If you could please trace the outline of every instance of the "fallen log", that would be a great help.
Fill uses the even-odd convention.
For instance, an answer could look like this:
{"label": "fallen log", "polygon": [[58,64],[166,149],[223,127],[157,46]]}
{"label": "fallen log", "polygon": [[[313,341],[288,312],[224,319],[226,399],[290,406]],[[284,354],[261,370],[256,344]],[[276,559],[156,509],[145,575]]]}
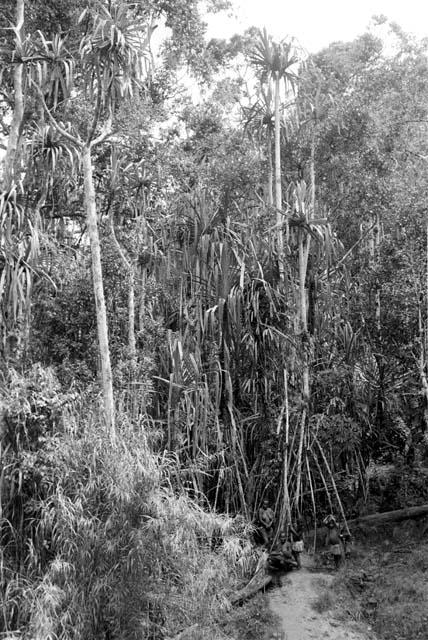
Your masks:
{"label": "fallen log", "polygon": [[263,567],[256,572],[250,581],[245,587],[231,595],[229,598],[230,603],[233,605],[239,604],[252,597],[259,591],[265,588],[272,580],[272,576],[267,573],[265,568]]}
{"label": "fallen log", "polygon": [[410,519],[428,516],[428,504],[397,510],[372,514],[360,517],[347,521],[347,525],[353,528],[361,524],[374,525],[392,522],[397,522]]}
{"label": "fallen log", "polygon": [[256,570],[253,576],[246,586],[229,596],[229,602],[233,605],[241,603],[255,595],[259,591],[263,589],[272,581],[272,576],[267,572],[268,558],[268,554],[264,551],[257,564]]}
{"label": "fallen log", "polygon": [[[353,519],[347,520],[346,524],[344,528],[348,527],[351,532],[356,530],[359,526],[363,525],[374,526],[412,519],[422,518],[428,516],[428,504],[385,512],[376,513],[358,517]],[[326,529],[324,526],[315,530],[309,530],[306,535],[311,541],[316,532],[317,538],[317,542],[316,547],[322,546],[325,536]],[[422,536],[428,531],[428,525],[425,526]]]}

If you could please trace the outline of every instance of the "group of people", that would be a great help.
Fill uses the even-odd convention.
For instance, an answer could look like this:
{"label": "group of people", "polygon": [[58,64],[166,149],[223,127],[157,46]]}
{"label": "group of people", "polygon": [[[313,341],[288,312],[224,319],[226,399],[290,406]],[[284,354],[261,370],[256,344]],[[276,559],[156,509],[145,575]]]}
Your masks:
{"label": "group of people", "polygon": [[[303,529],[301,521],[291,522],[280,532],[278,541],[274,544],[274,513],[267,500],[264,500],[258,512],[258,519],[259,531],[265,547],[270,551],[269,558],[269,565],[274,570],[288,570],[301,567],[301,554],[304,550],[303,535]],[[334,515],[330,514],[324,519],[323,524],[326,528],[325,545],[333,559],[335,569],[339,568],[343,558],[348,556],[350,539],[349,529],[341,529]]]}
{"label": "group of people", "polygon": [[272,569],[277,570],[288,570],[301,567],[301,554],[304,548],[303,539],[303,528],[300,521],[289,524],[286,529],[281,531],[277,542],[272,547],[274,530],[274,512],[269,506],[268,500],[264,500],[258,513],[259,529],[265,547],[270,550],[269,563]]}

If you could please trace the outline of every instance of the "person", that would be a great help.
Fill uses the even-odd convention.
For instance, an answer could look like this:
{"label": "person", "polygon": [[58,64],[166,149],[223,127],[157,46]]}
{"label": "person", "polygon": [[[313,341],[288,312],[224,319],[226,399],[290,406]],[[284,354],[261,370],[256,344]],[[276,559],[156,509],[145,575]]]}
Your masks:
{"label": "person", "polygon": [[299,520],[291,524],[290,528],[290,532],[292,541],[292,553],[293,557],[297,564],[297,568],[301,568],[301,554],[304,550],[303,535],[303,529],[302,524],[300,520]]}
{"label": "person", "polygon": [[324,519],[323,524],[325,524],[327,528],[327,532],[325,540],[325,544],[328,548],[333,557],[335,567],[336,571],[340,566],[342,558],[341,538],[340,536],[339,527],[335,518],[332,514],[331,514]]}
{"label": "person", "polygon": [[292,546],[288,540],[285,532],[281,532],[279,540],[269,555],[269,567],[274,571],[283,570],[288,571],[297,566],[297,564],[293,557]]}
{"label": "person", "polygon": [[352,538],[350,533],[348,529],[346,528],[341,531],[340,536],[344,550],[345,559],[347,559],[348,560],[351,556],[351,550]]}
{"label": "person", "polygon": [[258,518],[260,527],[260,531],[263,541],[266,546],[269,546],[272,536],[273,531],[274,515],[273,510],[269,507],[269,503],[267,499],[264,499],[262,505],[258,513]]}

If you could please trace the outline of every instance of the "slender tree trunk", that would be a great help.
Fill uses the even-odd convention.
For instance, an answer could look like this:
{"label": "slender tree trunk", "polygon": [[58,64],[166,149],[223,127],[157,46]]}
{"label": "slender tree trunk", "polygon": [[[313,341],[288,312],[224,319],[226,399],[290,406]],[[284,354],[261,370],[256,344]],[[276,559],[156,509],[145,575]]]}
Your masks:
{"label": "slender tree trunk", "polygon": [[267,186],[268,190],[267,195],[267,202],[269,206],[272,206],[274,201],[273,198],[273,169],[272,150],[272,146],[271,131],[268,127],[267,134],[267,144],[268,166],[268,182]]}
{"label": "slender tree trunk", "polygon": [[[299,308],[300,330],[303,335],[307,333],[307,312],[306,287],[307,255],[304,233],[303,231],[299,231]],[[308,237],[307,242],[310,241]]]}
{"label": "slender tree trunk", "polygon": [[425,240],[426,244],[426,262],[425,266],[426,272],[425,302],[426,306],[426,312],[425,325],[422,320],[422,313],[420,310],[420,338],[421,342],[420,347],[421,351],[420,362],[420,366],[422,386],[424,397],[424,421],[425,433],[428,433],[428,388],[427,373],[428,345],[428,212],[426,215],[426,230],[425,228],[426,238]]}
{"label": "slender tree trunk", "polygon": [[[281,169],[280,129],[280,80],[278,73],[275,78],[275,111],[274,115],[275,125],[275,204],[276,212],[278,263],[280,280],[284,281],[285,277],[284,256],[284,234],[282,226],[283,225],[282,200]],[[286,238],[288,243],[288,227],[286,227]]]}
{"label": "slender tree trunk", "polygon": [[311,144],[310,169],[310,176],[311,198],[311,208],[312,216],[315,217],[315,202],[316,190],[315,167],[315,132],[313,129],[312,133]]}
{"label": "slender tree trunk", "polygon": [[132,265],[129,272],[128,307],[128,340],[129,354],[131,358],[135,358],[136,354],[135,322],[135,286],[134,269]]}
{"label": "slender tree trunk", "polygon": [[333,489],[336,499],[343,521],[348,532],[349,532],[346,517],[343,506],[337,487],[331,467],[328,462],[327,458],[318,440],[319,439],[315,439],[317,446],[328,473],[329,474]]}
{"label": "slender tree trunk", "polygon": [[[14,93],[14,107],[4,162],[3,188],[6,190],[10,188],[14,180],[18,177],[19,171],[19,153],[18,153],[24,110],[23,79],[23,63],[16,63],[14,69],[13,77]],[[24,0],[16,0],[16,23],[15,28],[17,33],[16,40],[17,46],[22,37],[24,22],[24,11],[25,5]]]}
{"label": "slender tree trunk", "polygon": [[[279,529],[284,529],[284,524],[291,522],[291,514],[289,488],[289,451],[290,447],[289,438],[289,411],[288,388],[288,373],[286,369],[284,371],[284,403],[285,425],[285,435],[283,443],[283,475],[282,479],[283,487],[283,499],[279,522]],[[280,434],[280,430],[278,427],[278,435]],[[281,424],[283,417],[281,414]]]}
{"label": "slender tree trunk", "polygon": [[170,372],[167,420],[167,449],[170,451],[175,451],[176,447],[176,427],[179,423],[179,416],[180,412],[179,401],[179,393],[176,388],[175,383],[175,376],[174,372]]}
{"label": "slender tree trunk", "polygon": [[84,179],[84,190],[86,214],[92,259],[92,272],[96,310],[98,338],[101,364],[101,375],[106,425],[111,436],[115,438],[115,423],[114,400],[109,345],[107,317],[104,293],[101,260],[101,254],[96,207],[96,199],[93,178],[91,147],[85,144],[82,150],[82,159]]}
{"label": "slender tree trunk", "polygon": [[428,213],[427,211],[425,222],[425,232],[426,236],[425,241],[425,303],[426,307],[425,309],[426,313],[425,326],[425,354],[428,354]]}
{"label": "slender tree trunk", "polygon": [[[139,322],[138,327],[141,332],[144,328],[146,311],[146,293],[148,269],[145,262],[140,268],[140,293],[138,303],[138,314]],[[140,234],[144,252],[148,251],[148,237],[145,213],[145,204],[142,215],[142,221]]]}
{"label": "slender tree trunk", "polygon": [[[379,281],[377,276],[376,280],[375,303],[375,307],[376,327],[379,340],[381,336],[381,290]],[[376,265],[379,264],[380,243],[381,239],[381,232],[379,214],[376,214],[375,221],[374,230],[373,228],[374,237],[375,259]]]}
{"label": "slender tree trunk", "polygon": [[139,323],[138,327],[141,332],[144,328],[145,323],[146,307],[146,297],[147,275],[147,271],[146,267],[142,267],[140,271],[141,275],[141,283],[139,300],[138,305],[138,309]]}
{"label": "slender tree trunk", "polygon": [[428,434],[428,385],[426,359],[426,335],[425,337],[426,327],[424,332],[424,325],[422,317],[422,311],[420,306],[418,312],[419,336],[419,363],[418,361],[422,396],[424,399],[424,429]]}
{"label": "slender tree trunk", "polygon": [[303,231],[299,231],[299,318],[302,353],[302,395],[303,407],[302,411],[299,442],[297,458],[297,480],[295,500],[296,508],[299,512],[299,504],[301,489],[301,480],[303,457],[303,448],[307,422],[310,391],[309,356],[310,347],[307,323],[307,313],[306,290],[305,284],[306,280],[307,262],[309,235],[305,241]]}
{"label": "slender tree trunk", "polygon": [[[374,214],[372,220],[371,232],[369,238],[369,249],[370,263],[373,270],[376,270],[379,261],[380,243],[380,222],[378,214]],[[377,275],[374,285],[374,310],[376,334],[377,341],[381,336],[381,305],[380,284]]]}
{"label": "slender tree trunk", "polygon": [[309,463],[308,455],[306,453],[305,459],[307,476],[310,489],[311,499],[313,509],[314,527],[314,536],[312,553],[316,553],[317,526],[317,512],[315,495],[314,488],[312,480],[311,469]]}
{"label": "slender tree trunk", "polygon": [[296,490],[294,498],[295,507],[296,511],[300,514],[300,508],[299,504],[301,495],[302,467],[303,461],[303,448],[305,436],[306,429],[307,415],[307,410],[305,406],[302,411],[300,429],[299,443],[298,447],[297,458],[296,483]]}

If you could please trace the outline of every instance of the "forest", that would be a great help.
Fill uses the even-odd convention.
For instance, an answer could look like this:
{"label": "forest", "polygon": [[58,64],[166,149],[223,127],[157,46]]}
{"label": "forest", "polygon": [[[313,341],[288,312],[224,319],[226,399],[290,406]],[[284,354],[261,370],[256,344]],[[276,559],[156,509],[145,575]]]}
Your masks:
{"label": "forest", "polygon": [[380,15],[354,42],[337,42],[310,56],[291,38],[277,41],[256,26],[227,40],[206,37],[206,15],[228,10],[228,0],[74,0],[3,0],[0,17],[0,637],[37,640],[172,639],[198,623],[200,640],[239,638],[223,622],[230,593],[251,575],[257,563],[254,533],[257,512],[265,498],[273,506],[277,531],[297,517],[313,531],[331,511],[344,520],[428,503],[428,42],[415,39]]}

